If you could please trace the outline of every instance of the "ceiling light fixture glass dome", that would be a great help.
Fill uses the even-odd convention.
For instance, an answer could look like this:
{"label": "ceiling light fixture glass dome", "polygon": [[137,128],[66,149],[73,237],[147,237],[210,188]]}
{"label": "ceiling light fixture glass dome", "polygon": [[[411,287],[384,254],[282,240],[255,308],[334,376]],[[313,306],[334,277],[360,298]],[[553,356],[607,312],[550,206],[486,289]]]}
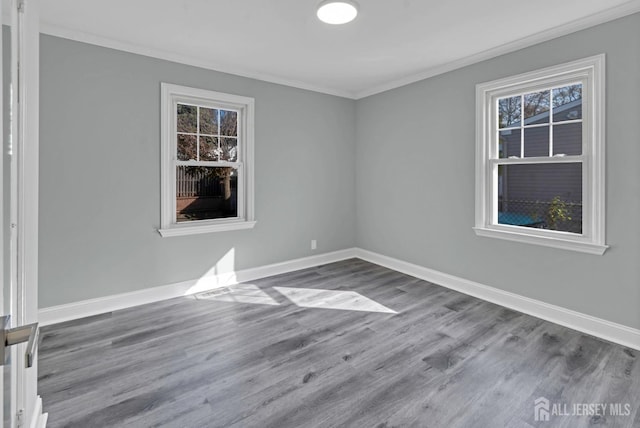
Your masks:
{"label": "ceiling light fixture glass dome", "polygon": [[317,11],[317,17],[322,21],[329,24],[344,24],[350,22],[355,19],[358,13],[358,5],[354,1],[348,0],[326,0],[319,4]]}

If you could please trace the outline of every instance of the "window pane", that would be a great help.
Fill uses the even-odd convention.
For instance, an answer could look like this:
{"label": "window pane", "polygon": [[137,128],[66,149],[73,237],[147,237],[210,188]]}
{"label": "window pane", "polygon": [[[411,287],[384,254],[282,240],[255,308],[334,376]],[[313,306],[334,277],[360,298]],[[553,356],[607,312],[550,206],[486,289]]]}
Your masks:
{"label": "window pane", "polygon": [[541,126],[543,127],[525,128],[524,133],[524,157],[549,156],[549,126]]}
{"label": "window pane", "polygon": [[520,126],[521,114],[521,96],[515,96],[517,97],[503,98],[498,100],[498,106],[499,128],[503,128],[515,126]]}
{"label": "window pane", "polygon": [[220,161],[228,161],[233,162],[237,161],[237,138],[229,138],[221,137],[220,152]]}
{"label": "window pane", "polygon": [[200,147],[200,161],[217,161],[218,147],[218,137],[201,136],[199,137]]}
{"label": "window pane", "polygon": [[218,110],[208,108],[200,107],[200,134],[205,134],[218,135]]}
{"label": "window pane", "polygon": [[531,124],[548,123],[549,121],[549,116],[548,112],[550,108],[550,91],[542,91],[540,92],[530,93],[524,95],[524,115],[525,119],[524,124],[527,125]]}
{"label": "window pane", "polygon": [[556,155],[562,154],[567,155],[582,155],[582,122],[577,123],[571,123],[558,125],[554,125],[553,130],[553,154]]}
{"label": "window pane", "polygon": [[182,161],[193,160],[197,160],[196,136],[190,135],[186,135],[178,134],[177,139],[177,159]]}
{"label": "window pane", "polygon": [[237,180],[238,174],[236,169],[228,167],[206,167],[178,166],[176,173],[176,218],[178,222],[224,218],[237,216]]}
{"label": "window pane", "polygon": [[498,171],[499,176],[498,187],[498,224],[555,230],[576,233],[582,233],[582,163],[568,163],[566,164],[534,164],[500,165]]}
{"label": "window pane", "polygon": [[224,110],[220,110],[221,131],[219,135],[230,136],[237,136],[237,112]]}
{"label": "window pane", "polygon": [[520,157],[521,155],[521,129],[515,129],[511,130],[499,131],[499,158]]}
{"label": "window pane", "polygon": [[553,118],[554,122],[570,120],[582,119],[582,84],[576,84],[554,89],[553,90],[553,103],[554,111]]}
{"label": "window pane", "polygon": [[183,104],[177,104],[177,132],[193,133],[197,133],[197,107]]}

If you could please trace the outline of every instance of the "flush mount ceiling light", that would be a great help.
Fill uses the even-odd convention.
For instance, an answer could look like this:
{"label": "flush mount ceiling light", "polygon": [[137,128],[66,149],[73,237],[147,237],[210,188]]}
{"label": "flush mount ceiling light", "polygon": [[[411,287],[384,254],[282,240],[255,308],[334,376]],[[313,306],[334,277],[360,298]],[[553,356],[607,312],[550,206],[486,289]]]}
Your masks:
{"label": "flush mount ceiling light", "polygon": [[358,5],[354,1],[346,0],[326,0],[319,4],[317,11],[317,17],[322,21],[329,24],[345,24],[355,19],[358,13]]}

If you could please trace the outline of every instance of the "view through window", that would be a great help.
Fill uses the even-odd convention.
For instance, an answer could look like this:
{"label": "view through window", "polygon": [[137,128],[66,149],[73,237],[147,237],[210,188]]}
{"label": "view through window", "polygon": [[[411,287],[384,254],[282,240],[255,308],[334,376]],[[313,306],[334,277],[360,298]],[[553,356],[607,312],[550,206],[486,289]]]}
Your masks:
{"label": "view through window", "polygon": [[[504,164],[498,160],[498,196],[496,200],[499,224],[549,229],[575,233],[582,233],[582,161],[571,157],[582,155],[582,84],[578,83],[498,99],[496,106],[498,119],[497,138],[499,159],[517,159],[526,158],[532,162],[524,164]],[[546,158],[563,158],[564,163],[547,163]]]}
{"label": "view through window", "polygon": [[176,222],[234,217],[238,215],[238,149],[238,112],[224,109],[217,109],[178,103],[176,107]]}

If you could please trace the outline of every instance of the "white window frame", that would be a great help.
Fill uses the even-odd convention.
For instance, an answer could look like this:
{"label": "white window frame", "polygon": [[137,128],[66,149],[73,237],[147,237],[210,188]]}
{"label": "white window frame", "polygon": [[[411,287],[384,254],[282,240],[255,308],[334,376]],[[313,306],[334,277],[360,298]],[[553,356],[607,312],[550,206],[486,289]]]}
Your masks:
{"label": "white window frame", "polygon": [[[256,223],[254,215],[254,120],[255,102],[253,98],[165,83],[161,83],[161,200],[161,226],[158,233],[165,237],[245,229],[253,228]],[[238,167],[238,198],[237,217],[183,222],[176,222],[176,181],[177,143],[176,139],[177,107],[178,103],[210,108],[238,111],[238,160],[232,164]],[[218,166],[218,162],[209,162],[210,166]],[[195,165],[200,163],[194,161],[190,161]]]}
{"label": "white window frame", "polygon": [[[609,248],[605,243],[605,54],[591,57],[535,71],[476,85],[476,174],[475,225],[474,230],[477,235],[601,255]],[[573,83],[583,83],[583,127],[582,156],[534,158],[498,159],[497,131],[498,127],[497,108],[498,99]],[[498,169],[497,160],[502,164],[514,164],[582,162],[583,217],[582,234],[501,224],[497,222]]]}

